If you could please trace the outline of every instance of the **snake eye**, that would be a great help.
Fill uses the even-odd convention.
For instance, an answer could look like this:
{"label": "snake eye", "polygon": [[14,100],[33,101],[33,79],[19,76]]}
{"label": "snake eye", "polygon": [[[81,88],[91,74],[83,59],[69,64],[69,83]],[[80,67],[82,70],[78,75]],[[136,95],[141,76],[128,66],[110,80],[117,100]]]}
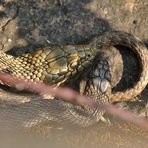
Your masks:
{"label": "snake eye", "polygon": [[3,72],[7,74],[12,74],[13,72],[11,68],[5,68],[7,69],[2,69]]}

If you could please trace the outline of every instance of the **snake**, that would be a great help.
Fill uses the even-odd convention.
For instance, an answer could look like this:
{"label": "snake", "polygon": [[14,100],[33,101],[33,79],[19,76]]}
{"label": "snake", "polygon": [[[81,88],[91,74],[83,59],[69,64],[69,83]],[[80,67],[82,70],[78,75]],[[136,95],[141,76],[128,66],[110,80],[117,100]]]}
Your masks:
{"label": "snake", "polygon": [[95,58],[97,54],[99,54],[97,49],[104,47],[106,48],[110,46],[121,45],[126,46],[136,54],[139,60],[141,71],[140,77],[138,82],[134,86],[134,87],[123,92],[118,92],[110,94],[113,101],[123,100],[127,100],[132,97],[136,96],[144,89],[147,84],[148,80],[148,53],[147,49],[142,42],[138,39],[127,33],[120,31],[108,31],[98,37],[94,38],[89,45],[75,45],[55,46],[51,47],[39,48],[34,52],[21,55],[22,56],[14,57],[2,52],[0,54],[0,71],[7,73],[19,78],[36,82],[40,81],[52,85],[58,86],[62,84],[71,77],[79,73],[83,72],[83,70],[91,64]]}
{"label": "snake", "polygon": [[[80,75],[84,76],[84,72],[87,68],[91,68],[85,75],[84,79],[85,83],[80,83],[80,92],[85,95],[90,96],[97,100],[99,99],[101,103],[108,102],[112,102],[129,100],[134,97],[141,93],[146,86],[148,82],[148,52],[145,46],[142,41],[130,34],[122,31],[111,31],[106,32],[99,36],[93,38],[88,44],[74,45],[51,46],[51,47],[38,48],[35,52],[24,54],[20,56],[16,57],[7,54],[3,52],[0,53],[0,71],[11,75],[21,79],[25,79],[26,81],[43,82],[57,87],[72,79],[72,78]],[[121,92],[112,92],[110,85],[110,80],[109,67],[105,59],[99,60],[95,64],[95,62],[100,50],[104,50],[111,46],[115,46],[120,45],[127,47],[134,52],[137,57],[139,61],[140,67],[140,74],[139,79],[132,88],[129,88]],[[82,126],[88,126],[98,121],[102,118],[104,111],[97,110],[92,109],[88,107],[82,107],[75,105],[69,103],[58,99],[52,99],[54,100],[39,101],[40,103],[33,102],[30,104],[34,104],[40,111],[44,110],[44,116],[39,115],[38,119],[30,119],[27,125],[33,125],[41,121],[42,118],[50,118],[50,120],[59,121],[68,119],[70,122],[78,124]],[[48,109],[48,108],[53,108],[57,111],[54,112]],[[103,68],[103,75],[102,73]]]}

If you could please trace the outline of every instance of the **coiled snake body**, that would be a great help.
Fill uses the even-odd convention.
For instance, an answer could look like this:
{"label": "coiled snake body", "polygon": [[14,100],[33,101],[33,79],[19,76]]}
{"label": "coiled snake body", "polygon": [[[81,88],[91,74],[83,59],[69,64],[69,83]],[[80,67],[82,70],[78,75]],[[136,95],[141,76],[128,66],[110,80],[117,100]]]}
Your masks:
{"label": "coiled snake body", "polygon": [[[82,87],[81,92],[89,96],[93,97],[97,100],[99,99],[102,103],[107,101],[108,102],[113,102],[117,101],[126,100],[136,96],[144,89],[148,82],[148,52],[146,48],[143,43],[131,35],[127,33],[120,31],[108,31],[102,35],[93,39],[88,45],[74,45],[56,46],[45,48],[39,48],[36,52],[22,55],[23,56],[15,57],[2,53],[0,55],[0,71],[8,73],[14,76],[28,80],[35,81],[41,81],[53,85],[58,86],[62,84],[66,81],[78,74],[83,75],[83,71],[90,65],[94,62],[95,58],[98,54],[98,49],[103,50],[109,46],[122,45],[127,47],[134,52],[137,56],[139,60],[140,66],[140,74],[139,81],[135,83],[133,87],[128,89],[123,92],[117,92],[113,93],[110,87],[110,81],[109,68],[106,60],[100,60],[90,68],[89,73],[85,75],[85,85],[80,84],[80,88]],[[44,118],[54,117],[52,119],[55,121],[60,121],[61,116],[65,119],[61,119],[63,120],[67,119],[73,123],[78,124],[82,126],[87,126],[97,121],[101,118],[103,113],[98,110],[94,110],[87,107],[82,108],[60,100],[55,99],[53,100],[46,100],[46,103],[41,101],[39,106],[47,113]],[[41,120],[41,116],[39,116],[37,121],[33,119],[29,120],[30,124],[29,123],[24,126],[29,125],[35,124]],[[58,111],[53,112],[47,108],[52,106],[52,104],[56,106],[55,108],[60,110]],[[103,69],[104,75],[100,77],[100,69]],[[61,115],[59,113],[61,109],[58,108],[62,108],[66,111],[62,112],[61,110]],[[34,101],[34,107],[36,104]],[[47,111],[45,111],[46,107]]]}

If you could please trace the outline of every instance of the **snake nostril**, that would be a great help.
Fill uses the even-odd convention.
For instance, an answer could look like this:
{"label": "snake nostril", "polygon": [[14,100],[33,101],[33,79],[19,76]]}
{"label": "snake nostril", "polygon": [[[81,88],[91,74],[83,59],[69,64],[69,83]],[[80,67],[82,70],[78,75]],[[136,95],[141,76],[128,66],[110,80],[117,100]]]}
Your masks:
{"label": "snake nostril", "polygon": [[86,56],[90,57],[92,55],[89,54]]}

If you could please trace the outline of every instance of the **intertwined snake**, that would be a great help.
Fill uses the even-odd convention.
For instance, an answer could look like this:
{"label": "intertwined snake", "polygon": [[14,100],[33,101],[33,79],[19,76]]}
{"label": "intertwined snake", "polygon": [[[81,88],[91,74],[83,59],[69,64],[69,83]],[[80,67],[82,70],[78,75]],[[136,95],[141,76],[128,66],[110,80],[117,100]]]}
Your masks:
{"label": "intertwined snake", "polygon": [[101,48],[103,47],[107,48],[108,46],[121,45],[129,47],[129,49],[135,52],[140,62],[141,73],[139,81],[135,84],[133,88],[122,93],[112,94],[111,98],[115,97],[121,99],[127,99],[135,96],[139,94],[144,88],[147,84],[148,78],[148,65],[147,61],[148,57],[147,54],[147,50],[143,43],[136,39],[131,35],[124,32],[116,31],[111,31],[105,33],[92,41],[90,45],[74,45],[58,46],[42,48],[37,49],[37,52],[25,54],[15,58],[15,57],[2,53],[0,55],[0,70],[15,76],[19,78],[26,79],[33,81],[41,81],[53,85],[60,85],[72,76],[78,73],[83,71],[87,67],[89,66],[94,59],[98,53],[97,48]]}
{"label": "intertwined snake", "polygon": [[[91,67],[89,73],[85,75],[85,79],[86,83],[83,87],[82,93],[89,96],[94,97],[95,100],[99,99],[102,103],[107,101],[112,102],[124,100],[127,100],[138,95],[146,86],[148,82],[148,52],[146,48],[142,42],[131,35],[127,33],[120,31],[109,31],[99,36],[94,38],[88,45],[75,45],[55,46],[37,49],[35,52],[26,54],[16,57],[11,56],[1,52],[0,57],[0,71],[13,75],[13,76],[27,80],[35,81],[39,81],[53,85],[58,86],[69,80],[77,75],[82,75],[86,68],[88,68],[94,62],[99,50],[103,50],[111,46],[122,45],[127,47],[135,53],[139,61],[140,65],[140,74],[139,81],[135,83],[133,87],[126,90],[122,92],[112,92],[109,84],[110,82],[110,77],[106,74],[106,70],[109,74],[109,69],[106,63],[106,68],[102,66],[107,61],[103,60],[104,62],[100,68],[98,63]],[[40,101],[39,105],[47,109],[44,118],[53,117],[52,119],[55,121],[60,121],[61,116],[66,119],[67,119],[73,123],[79,124],[83,126],[87,126],[97,121],[102,117],[102,113],[98,110],[94,110],[87,107],[82,108],[78,106],[73,105],[66,102],[55,99],[53,100],[46,100],[47,103]],[[54,108],[62,108],[62,106],[65,111],[61,115],[55,111],[48,110],[47,108],[52,106],[53,103]],[[39,116],[38,120],[30,119],[27,124],[28,126],[29,122],[35,124],[41,120],[41,116]],[[104,73],[103,76],[100,76],[100,69],[104,69]],[[104,79],[106,86],[101,85]],[[89,79],[86,77],[89,76]]]}

